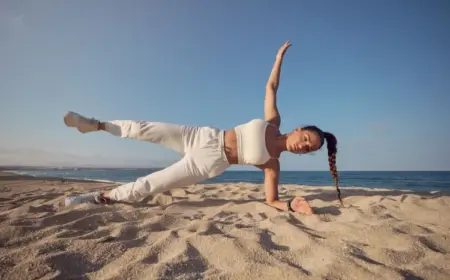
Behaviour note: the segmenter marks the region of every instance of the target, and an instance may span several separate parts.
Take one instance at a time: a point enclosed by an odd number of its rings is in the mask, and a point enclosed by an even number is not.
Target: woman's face
[[[287,151],[297,154],[304,154],[312,152],[320,149],[321,145],[321,139],[319,135],[315,132],[310,130],[306,130],[299,128],[297,128],[287,136]]]

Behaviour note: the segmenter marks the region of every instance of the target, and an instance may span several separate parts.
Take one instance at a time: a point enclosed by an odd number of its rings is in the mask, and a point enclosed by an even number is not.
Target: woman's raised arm
[[[279,84],[281,68],[282,62],[287,49],[292,45],[288,40],[279,50],[276,56],[276,59],[266,85],[266,91],[264,108],[264,112],[265,120],[271,123],[279,128],[281,123],[281,118],[277,106],[277,102],[276,97]]]

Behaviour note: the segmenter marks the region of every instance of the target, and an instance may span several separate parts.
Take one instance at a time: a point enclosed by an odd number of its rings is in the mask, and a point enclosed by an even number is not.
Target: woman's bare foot
[[[99,193],[99,194],[95,196],[94,201],[97,204],[111,204],[114,202],[104,193]]]
[[[97,119],[93,118],[88,118],[80,114],[73,112],[69,111],[64,114],[64,123],[69,127],[73,127],[75,128],[82,133],[86,133],[99,130],[99,123],[100,123]]]
[[[113,200],[106,196],[102,193],[98,192],[93,192],[89,193],[67,197],[64,202],[64,206],[68,206],[86,203],[105,204],[109,204],[113,203]]]

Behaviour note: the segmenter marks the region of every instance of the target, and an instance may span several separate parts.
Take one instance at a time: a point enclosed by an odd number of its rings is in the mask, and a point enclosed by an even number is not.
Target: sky
[[[210,1],[202,0],[184,1],[54,0],[28,1],[2,0],[0,6],[0,164],[64,164],[133,167],[161,166],[177,160],[180,155],[155,144],[114,137],[103,132],[82,134],[63,125],[63,113],[70,110],[103,120],[149,120],[228,129],[255,118],[263,118],[264,89],[278,49],[287,39],[293,43],[285,57],[278,94],[278,104],[282,119],[281,132],[286,133],[300,126],[312,124],[335,134],[338,140],[337,167],[341,170],[450,170],[450,1],[374,1],[304,1],[300,0],[272,1]],[[282,154],[281,170],[328,170],[326,148],[311,155]]]

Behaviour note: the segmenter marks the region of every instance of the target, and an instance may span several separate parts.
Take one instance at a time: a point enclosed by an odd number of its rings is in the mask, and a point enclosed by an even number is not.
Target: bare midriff
[[[227,159],[230,164],[238,164],[238,157],[237,138],[236,133],[234,129],[229,129],[231,130],[226,130],[224,134],[224,148]]]

